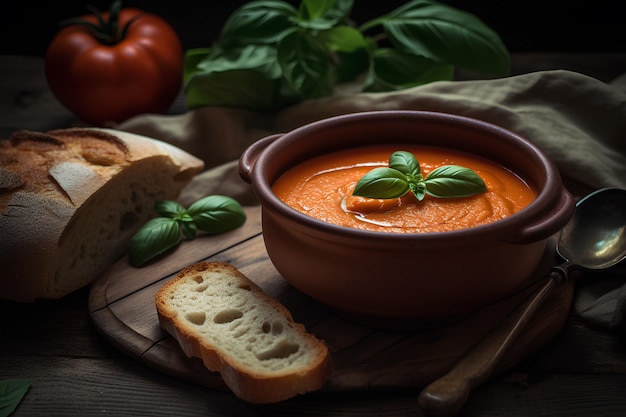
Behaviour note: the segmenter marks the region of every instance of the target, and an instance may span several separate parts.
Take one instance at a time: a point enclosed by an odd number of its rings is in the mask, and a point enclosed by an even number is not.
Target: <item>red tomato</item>
[[[110,19],[118,19],[119,34],[108,41],[98,40],[96,33],[86,25],[75,20],[57,33],[48,48],[45,58],[46,77],[51,90],[60,102],[84,121],[96,125],[103,125],[109,122],[120,122],[142,113],[163,113],[170,107],[180,90],[182,82],[183,50],[177,33],[162,17],[132,8],[121,8],[120,3],[116,1],[109,12],[100,13],[106,27]],[[98,18],[96,14],[79,17],[84,21],[98,25]]]

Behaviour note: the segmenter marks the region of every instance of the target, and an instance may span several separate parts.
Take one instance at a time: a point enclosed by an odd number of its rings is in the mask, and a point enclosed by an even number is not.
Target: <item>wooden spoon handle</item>
[[[507,316],[504,320],[468,351],[449,372],[423,389],[419,396],[419,406],[430,415],[439,417],[452,416],[460,410],[468,398],[470,391],[489,377],[507,350],[558,281],[557,277],[550,275],[546,281],[539,290]]]

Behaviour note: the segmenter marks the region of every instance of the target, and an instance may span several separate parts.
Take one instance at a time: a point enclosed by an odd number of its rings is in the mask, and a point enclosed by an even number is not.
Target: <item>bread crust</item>
[[[226,384],[240,399],[252,403],[273,403],[285,400],[294,396],[322,388],[331,373],[331,362],[328,349],[325,343],[307,331],[303,324],[295,322],[289,310],[277,300],[269,295],[232,265],[221,262],[201,262],[183,269],[172,279],[164,284],[156,293],[155,302],[161,327],[176,339],[186,356],[200,358],[208,369],[220,373]],[[259,327],[271,320],[261,315],[260,311],[265,312],[271,310],[280,316],[279,328],[290,327],[272,337],[270,343],[275,347],[287,339],[298,344],[301,350],[306,349],[306,360],[296,365],[269,369],[262,366],[263,359],[259,360],[244,358],[240,351],[253,349],[258,356],[262,348],[257,348],[242,336],[233,336],[232,342],[237,344],[235,348],[220,344],[216,335],[221,334],[225,325],[238,328],[239,320],[246,321],[246,316],[258,313],[261,318],[253,323]],[[185,316],[186,307],[179,305],[181,293],[186,292],[196,284],[205,286],[215,293],[207,299],[218,299],[227,292],[216,280],[232,280],[244,292],[249,292],[251,301],[255,306],[240,318],[224,323],[215,320],[216,309],[204,301],[201,309],[206,310],[207,318],[201,325],[190,322]],[[245,305],[235,306],[227,302],[232,308],[247,310]],[[220,306],[217,313],[229,309],[225,306]],[[202,281],[201,285],[193,282],[193,280]],[[288,355],[283,361],[288,364]],[[254,334],[254,329],[248,332]]]
[[[125,253],[131,236],[153,215],[153,203],[160,199],[175,199],[183,188],[205,166],[201,160],[167,143],[131,133],[102,128],[73,128],[43,132],[17,131],[9,139],[0,141],[0,266],[0,298],[28,302],[41,298],[57,299],[88,284]]]

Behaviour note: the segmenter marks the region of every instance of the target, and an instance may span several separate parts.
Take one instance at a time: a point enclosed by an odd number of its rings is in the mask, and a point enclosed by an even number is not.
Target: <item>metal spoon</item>
[[[468,399],[470,391],[488,378],[506,351],[556,284],[563,282],[568,278],[568,273],[573,270],[601,271],[614,266],[626,258],[626,190],[615,188],[605,188],[593,192],[583,198],[577,203],[575,213],[570,221],[561,231],[556,248],[557,253],[565,262],[552,268],[541,288],[466,354],[460,360],[451,371],[424,388],[419,397],[419,406],[431,416],[450,416],[456,414]]]

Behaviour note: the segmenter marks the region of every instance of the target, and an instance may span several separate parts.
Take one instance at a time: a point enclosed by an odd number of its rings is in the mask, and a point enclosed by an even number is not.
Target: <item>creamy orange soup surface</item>
[[[537,192],[515,174],[499,165],[476,156],[447,149],[434,147],[386,146],[366,147],[335,152],[308,160],[286,171],[273,185],[273,192],[289,206],[303,213],[326,222],[353,228],[396,233],[421,233],[459,230],[497,221],[521,210],[533,201]],[[360,178],[374,168],[388,165],[389,155],[398,150],[412,152],[418,161],[424,178],[431,170],[444,165],[459,165],[473,170],[484,180],[488,192],[469,197],[455,198],[438,198],[427,195],[421,202],[410,192],[400,198],[388,199],[374,199],[352,196],[353,189]]]

